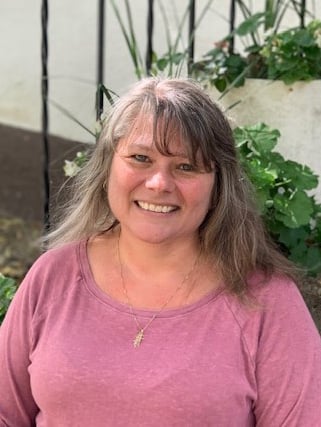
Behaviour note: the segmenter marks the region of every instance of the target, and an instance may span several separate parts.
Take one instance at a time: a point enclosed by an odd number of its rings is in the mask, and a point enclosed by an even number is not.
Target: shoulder
[[[261,312],[261,335],[262,339],[277,341],[282,338],[295,352],[298,347],[307,345],[307,349],[312,347],[308,344],[314,343],[320,354],[321,345],[320,336],[318,332],[308,308],[297,285],[292,280],[285,278],[275,277],[270,279],[267,283],[255,287],[253,293],[258,300]]]
[[[71,275],[77,269],[78,271],[80,258],[84,255],[82,250],[85,245],[84,241],[67,244],[44,252],[34,263],[28,272],[26,278],[33,278],[40,277],[48,279],[60,277],[62,273]]]
[[[307,307],[296,284],[291,279],[284,277],[272,277],[268,280],[264,280],[258,275],[254,275],[249,282],[249,300],[244,302],[230,295],[226,295],[225,299],[228,306],[240,328],[243,338],[247,344],[248,350],[251,356],[252,360],[257,359],[257,355],[260,349],[267,348],[271,351],[276,351],[277,347],[287,354],[291,350],[296,352],[299,347],[306,345],[311,348],[311,345],[320,352],[320,337]]]
[[[257,274],[250,278],[248,292],[249,290],[249,298],[258,304],[262,308],[263,312],[267,312],[271,310],[277,310],[281,308],[289,307],[294,304],[304,305],[302,296],[296,283],[290,278],[283,276],[273,276],[268,279],[264,279],[261,275]]]
[[[40,256],[34,263],[26,275],[19,287],[8,310],[7,317],[12,319],[18,323],[22,318],[24,323],[37,322],[38,319],[42,318],[42,314],[61,306],[62,302],[71,300],[67,295],[72,295],[82,289],[80,285],[83,280],[82,265],[82,257],[86,257],[86,241],[66,245],[58,248],[49,250]]]
[[[283,276],[273,276],[268,279],[263,277],[261,274],[253,274],[248,281],[248,290],[245,298],[242,300],[230,296],[228,298],[236,310],[249,314],[253,313],[257,313],[262,317],[268,316],[271,314],[275,315],[279,312],[280,315],[285,312],[291,311],[300,307],[305,311],[306,307],[298,286],[292,279]]]
[[[86,242],[82,241],[64,245],[60,247],[48,250],[37,259],[29,270],[19,288],[19,293],[24,293],[39,300],[44,297],[48,298],[51,294],[55,298],[60,296],[76,282],[82,277],[81,267],[82,261],[86,253]]]
[[[304,301],[297,284],[288,277],[274,276],[267,280],[262,280],[260,276],[255,275],[249,282],[249,295],[260,314],[262,322],[272,322],[280,324],[280,322],[290,323],[294,324],[299,321],[302,322],[304,319],[310,323],[311,317],[309,311]]]
[[[35,262],[32,268],[37,267],[48,265],[53,265],[57,263],[61,263],[65,259],[77,257],[77,253],[79,249],[79,247],[85,243],[84,241],[74,242],[70,243],[45,251]]]
[[[231,309],[241,317],[246,318],[256,316],[263,318],[270,315],[274,315],[279,312],[281,313],[290,309],[293,305],[305,307],[304,302],[297,285],[289,278],[285,277],[273,276],[268,279],[259,274],[254,274],[248,281],[248,288],[246,296],[242,299],[226,293],[226,300]]]

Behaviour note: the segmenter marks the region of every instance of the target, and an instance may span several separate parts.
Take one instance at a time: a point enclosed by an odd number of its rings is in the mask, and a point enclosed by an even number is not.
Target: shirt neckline
[[[224,292],[223,285],[217,288],[202,297],[196,302],[182,306],[183,307],[165,309],[160,312],[159,310],[136,308],[132,308],[127,304],[121,302],[113,298],[101,289],[95,281],[92,272],[89,261],[87,250],[88,240],[81,240],[77,247],[77,256],[80,269],[84,283],[87,289],[92,295],[103,303],[108,305],[116,310],[130,314],[134,312],[136,316],[148,318],[153,317],[156,313],[158,318],[164,318],[180,316],[199,309],[205,305],[211,302]]]

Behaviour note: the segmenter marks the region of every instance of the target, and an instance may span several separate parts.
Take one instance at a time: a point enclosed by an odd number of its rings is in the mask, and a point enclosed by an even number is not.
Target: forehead
[[[149,150],[157,150],[164,154],[174,155],[187,155],[189,151],[188,147],[188,143],[182,136],[178,128],[178,126],[173,123],[163,123],[162,119],[155,120],[152,116],[140,115],[134,122],[132,126],[124,137],[119,142],[120,146],[128,146],[145,148]]]

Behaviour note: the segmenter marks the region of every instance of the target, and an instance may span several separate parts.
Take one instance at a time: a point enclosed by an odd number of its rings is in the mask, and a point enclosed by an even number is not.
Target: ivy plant
[[[291,84],[297,81],[317,79],[321,78],[321,21],[314,20],[310,22],[306,28],[300,28],[290,29],[277,34],[273,34],[267,37],[265,41],[265,45],[260,52],[267,67],[267,77],[270,79],[281,79],[287,84]]]
[[[258,206],[270,234],[285,254],[294,262],[305,269],[308,273],[313,275],[321,272],[321,204],[316,201],[315,197],[310,195],[309,191],[315,189],[318,184],[318,177],[306,166],[291,160],[285,160],[283,156],[274,150],[280,136],[280,131],[273,129],[262,123],[251,126],[238,127],[234,131],[235,139],[243,167],[255,189]]]
[[[246,78],[277,79],[282,81],[286,84],[291,84],[297,81],[307,81],[321,78],[321,20],[313,20],[304,28],[295,27],[281,31],[271,29],[264,33],[263,40],[253,36],[257,31],[263,28],[266,18],[265,13],[257,13],[249,17],[236,28],[233,33],[229,34],[222,40],[216,43],[214,48],[205,54],[202,59],[194,63],[192,73],[195,78],[207,85],[215,86],[222,93],[232,87],[242,86]],[[241,39],[243,45],[245,39],[249,38],[252,42],[244,47],[242,53],[230,49],[232,42],[238,38]]]

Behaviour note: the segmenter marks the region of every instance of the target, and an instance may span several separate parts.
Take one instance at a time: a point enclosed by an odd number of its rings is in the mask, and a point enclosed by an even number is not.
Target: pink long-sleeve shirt
[[[320,337],[300,294],[292,283],[277,278],[262,286],[252,283],[251,288],[257,304],[246,305],[222,289],[213,292],[194,304],[177,309],[164,310],[151,324],[140,347],[133,347],[136,325],[129,308],[102,292],[94,282],[87,257],[85,241],[49,251],[34,264],[18,291],[0,330],[0,427],[36,427],[168,426],[263,427],[321,427],[321,352]],[[147,310],[135,310],[141,324],[145,325],[155,312]]]

